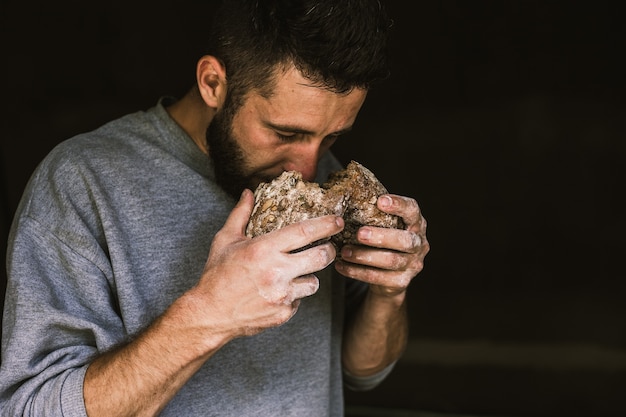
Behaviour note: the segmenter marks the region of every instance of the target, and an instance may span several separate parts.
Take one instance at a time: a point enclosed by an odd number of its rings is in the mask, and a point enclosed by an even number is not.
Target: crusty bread
[[[269,183],[261,183],[255,191],[255,205],[245,232],[247,236],[254,237],[302,220],[332,214],[343,217],[345,222],[344,230],[330,239],[339,249],[346,243],[356,244],[356,233],[359,227],[366,225],[390,228],[405,228],[401,218],[380,211],[375,204],[380,195],[388,193],[386,189],[370,170],[355,161],[351,161],[345,169],[331,174],[328,179],[321,187],[316,183],[304,181],[300,173],[288,170]]]
[[[345,226],[342,232],[331,238],[339,247],[346,243],[357,244],[356,233],[361,226],[366,225],[389,228],[404,229],[404,223],[400,217],[383,212],[377,208],[376,204],[378,197],[389,192],[370,170],[355,161],[351,161],[344,170],[333,173],[322,187],[326,189],[334,189],[347,197],[346,209],[343,215]]]
[[[252,237],[263,234],[306,219],[331,214],[341,216],[345,212],[347,199],[343,194],[322,188],[316,183],[307,182],[302,179],[301,173],[294,171],[286,171],[271,182],[259,184],[255,192],[255,204],[246,231],[247,236]]]

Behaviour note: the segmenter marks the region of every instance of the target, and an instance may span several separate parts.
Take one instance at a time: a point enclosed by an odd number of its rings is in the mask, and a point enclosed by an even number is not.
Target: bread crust
[[[339,250],[345,244],[357,244],[356,233],[361,226],[366,225],[389,228],[403,229],[405,225],[400,217],[382,212],[376,205],[379,195],[387,194],[387,190],[371,171],[356,161],[351,161],[345,169],[332,173],[321,186],[316,183],[304,181],[301,174],[295,171],[286,171],[271,182],[261,183],[254,192],[255,204],[246,229],[246,236],[252,237],[264,234],[302,220],[332,214],[343,217],[345,222],[344,231],[331,237],[331,240]]]

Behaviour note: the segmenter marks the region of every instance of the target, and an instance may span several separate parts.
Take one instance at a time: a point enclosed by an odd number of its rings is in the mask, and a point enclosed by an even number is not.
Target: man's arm
[[[297,311],[300,299],[314,294],[319,287],[319,281],[311,274],[328,266],[335,259],[335,252],[330,242],[296,253],[292,251],[339,232],[343,226],[343,220],[334,216],[326,216],[301,222],[253,239],[247,238],[244,233],[254,202],[251,190],[246,190],[224,226],[215,236],[205,268],[198,284],[173,303],[168,310],[143,333],[127,345],[97,358],[88,368],[84,383],[85,406],[89,417],[126,415],[149,416],[158,414],[185,383],[213,354],[232,339],[255,334],[288,321]]]
[[[342,361],[345,371],[355,376],[369,376],[381,371],[399,358],[405,349],[408,336],[408,329],[405,299],[405,293],[391,296],[377,294],[375,290],[370,288],[360,308],[348,324],[344,337]]]
[[[406,225],[406,230],[387,229],[363,226],[358,233],[358,241],[366,246],[347,245],[342,249],[341,260],[336,263],[336,269],[342,274],[369,283],[369,290],[361,306],[347,324],[343,348],[343,365],[346,372],[356,376],[369,376],[381,371],[399,358],[405,349],[408,336],[408,328],[406,308],[406,290],[412,279],[423,269],[424,259],[430,248],[426,235],[426,223],[415,200],[409,198],[391,195],[379,197],[378,206],[381,210],[402,217]]]
[[[140,336],[127,345],[104,354],[92,362],[86,372],[83,391],[86,411],[90,417],[123,415],[146,416],[157,415],[181,388],[212,354],[227,342],[227,335],[217,333],[210,337],[188,328],[188,313],[192,308],[186,301],[186,296],[178,300]]]

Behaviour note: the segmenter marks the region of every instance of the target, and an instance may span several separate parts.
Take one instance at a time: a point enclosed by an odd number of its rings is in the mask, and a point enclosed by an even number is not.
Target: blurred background
[[[376,391],[345,394],[350,416],[395,416],[458,415],[514,417],[614,417],[626,415],[626,285],[624,267],[626,220],[623,194],[626,177],[625,33],[621,3],[605,1],[496,0],[407,2],[395,0],[387,6],[396,23],[391,42],[393,69],[392,78],[372,90],[353,131],[334,146],[341,161],[357,160],[375,172],[391,192],[415,197],[428,221],[431,250],[425,268],[410,287],[411,337],[408,350],[390,377]],[[161,95],[181,96],[194,82],[195,64],[200,55],[213,1],[139,2],[20,1],[4,0],[0,3],[3,105],[0,150],[0,247],[3,266],[7,231],[25,184],[38,162],[60,141],[127,113],[153,106]],[[0,291],[4,290],[6,275],[1,268]]]

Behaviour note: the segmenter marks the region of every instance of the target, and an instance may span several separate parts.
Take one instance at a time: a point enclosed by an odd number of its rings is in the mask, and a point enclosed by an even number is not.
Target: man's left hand
[[[361,227],[357,234],[357,240],[363,245],[345,245],[341,251],[341,260],[336,262],[335,267],[343,275],[366,282],[371,283],[371,290],[380,295],[393,296],[404,292],[414,277],[423,269],[425,256],[429,251],[430,247],[426,237],[426,228],[427,224],[416,201],[412,198],[395,195],[388,194],[378,197],[377,204],[378,208],[387,213],[396,215],[402,218],[406,226],[405,230],[365,226]]]

